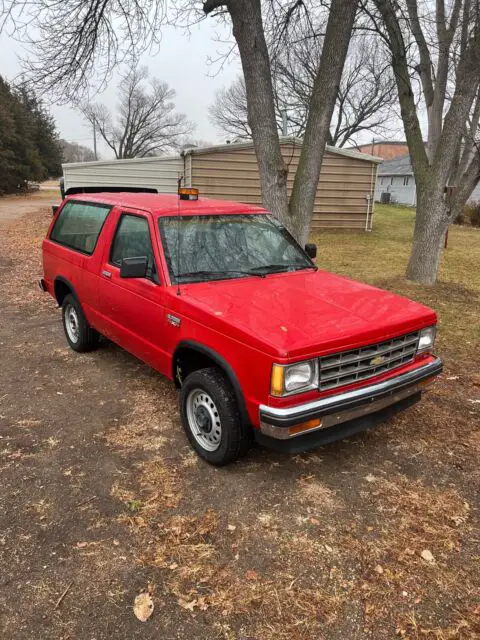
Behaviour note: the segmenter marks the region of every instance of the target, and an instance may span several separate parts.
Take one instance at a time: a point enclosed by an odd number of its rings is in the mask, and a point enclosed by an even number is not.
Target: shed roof
[[[243,142],[236,142],[228,144],[216,145],[208,147],[194,148],[190,148],[183,151],[181,155],[195,155],[237,150],[242,149],[249,149],[253,147],[253,140],[248,140]],[[383,158],[360,152],[351,149],[337,148],[326,144],[326,150],[330,153],[353,158],[359,160],[373,162],[379,164],[383,162]],[[285,136],[280,138],[280,143],[302,146],[302,139],[291,136]]]
[[[380,166],[378,170],[378,176],[409,176],[413,175],[413,171],[409,155],[393,158],[389,160],[385,160]]]
[[[157,162],[160,160],[174,162],[179,160],[179,154],[169,155],[163,155],[148,157],[141,157],[122,159],[113,158],[106,160],[96,160],[84,162],[66,163],[62,163],[62,168],[71,168],[91,166],[104,166],[122,164],[128,164],[133,162],[137,164],[147,164]]]

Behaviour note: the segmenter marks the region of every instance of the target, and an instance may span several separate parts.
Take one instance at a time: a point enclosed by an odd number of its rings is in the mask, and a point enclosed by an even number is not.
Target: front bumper
[[[371,414],[392,413],[388,411],[395,404],[400,409],[403,405],[407,406],[420,399],[421,392],[443,369],[442,361],[437,357],[427,363],[398,376],[360,388],[292,407],[280,408],[259,405],[260,431],[257,438],[260,442],[266,438],[276,440],[286,440],[301,439],[318,431],[319,436],[316,440],[316,445],[344,437],[344,429],[335,429],[339,425],[364,418]],[[319,424],[305,431],[297,432],[291,428],[313,420],[318,420]],[[363,428],[354,430],[357,431],[370,427],[368,420],[362,420]],[[333,435],[338,431],[338,437]]]

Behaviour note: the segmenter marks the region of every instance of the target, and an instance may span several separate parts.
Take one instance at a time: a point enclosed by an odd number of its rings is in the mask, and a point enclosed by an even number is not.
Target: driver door
[[[106,246],[100,271],[100,308],[107,325],[106,336],[124,348],[160,371],[165,372],[168,367],[166,352],[165,327],[165,289],[161,281],[158,268],[159,263],[158,250],[152,241],[155,237],[152,218],[148,213],[124,209],[116,213],[115,228],[111,243]],[[139,278],[121,278],[120,273],[121,262],[124,258],[146,256],[148,260],[147,277]]]

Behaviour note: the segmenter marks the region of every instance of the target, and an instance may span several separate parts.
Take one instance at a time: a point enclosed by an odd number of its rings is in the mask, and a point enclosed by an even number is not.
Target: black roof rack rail
[[[110,186],[100,187],[86,186],[84,187],[73,187],[66,190],[65,196],[80,194],[97,193],[118,193],[122,192],[131,193],[149,193],[158,194],[158,190],[154,188],[142,187],[122,187]]]

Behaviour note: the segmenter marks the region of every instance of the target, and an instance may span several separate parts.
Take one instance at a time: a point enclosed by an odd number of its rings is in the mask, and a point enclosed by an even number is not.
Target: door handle
[[[101,275],[107,278],[111,278],[112,277],[112,273],[106,270],[102,270],[101,273]]]

